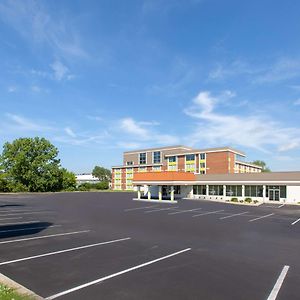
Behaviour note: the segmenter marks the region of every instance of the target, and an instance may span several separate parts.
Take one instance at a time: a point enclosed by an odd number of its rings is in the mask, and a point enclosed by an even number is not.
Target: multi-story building
[[[245,154],[241,151],[228,147],[201,149],[195,149],[185,146],[180,145],[176,146],[144,149],[124,152],[123,157],[123,165],[112,167],[112,188],[116,190],[133,190],[133,177],[135,173],[156,172],[185,172],[197,174],[220,174],[243,173],[257,173],[261,172],[261,167],[250,163],[245,162]]]

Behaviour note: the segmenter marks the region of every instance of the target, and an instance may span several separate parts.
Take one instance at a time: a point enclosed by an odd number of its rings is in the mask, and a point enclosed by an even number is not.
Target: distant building
[[[76,181],[77,185],[79,185],[83,183],[97,183],[101,181],[96,177],[95,178],[92,174],[88,174],[84,173],[85,174],[77,174],[76,177]]]

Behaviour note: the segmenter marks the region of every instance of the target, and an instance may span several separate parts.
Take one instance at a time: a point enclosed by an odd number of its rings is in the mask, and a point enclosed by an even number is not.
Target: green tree
[[[96,177],[101,181],[110,181],[111,179],[111,172],[110,170],[103,167],[97,166],[95,166],[92,172],[92,175]]]
[[[60,161],[57,157],[58,153],[58,149],[47,140],[44,138],[34,137],[36,138],[20,138],[15,140],[11,143],[8,142],[4,144],[0,162],[2,168],[6,174],[8,179],[9,185],[19,189],[34,192],[56,191],[61,189],[62,183],[62,172],[60,168]]]
[[[260,160],[256,160],[252,162],[254,164],[262,167],[262,172],[271,172],[270,168],[268,167],[264,161]]]
[[[63,168],[61,170],[61,177],[62,175],[61,182],[61,188],[64,190],[75,190],[76,188],[76,177],[74,173],[68,171],[67,169]]]

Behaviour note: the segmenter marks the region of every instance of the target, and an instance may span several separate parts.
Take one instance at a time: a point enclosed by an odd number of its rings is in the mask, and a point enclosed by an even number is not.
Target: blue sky
[[[0,86],[0,145],[19,137],[44,136],[59,148],[62,165],[75,172],[89,172],[96,164],[108,167],[122,163],[122,151],[138,148],[180,144],[202,148],[227,145],[246,151],[249,161],[257,159],[265,160],[272,170],[300,170],[300,1],[254,1],[182,0],[76,1],[4,1],[0,3],[0,65],[1,69]]]

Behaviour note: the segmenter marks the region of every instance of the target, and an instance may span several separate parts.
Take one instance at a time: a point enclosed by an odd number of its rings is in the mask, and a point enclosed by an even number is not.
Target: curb
[[[150,199],[152,200],[146,199],[142,199],[134,198],[131,200],[145,202],[152,203],[150,202],[161,203],[176,204],[179,202],[176,200],[172,200],[174,201],[168,200],[162,200]]]
[[[10,288],[14,289],[16,292],[22,295],[24,295],[32,297],[32,299],[37,300],[43,300],[45,299],[36,294],[32,291],[23,286],[11,279],[1,273],[0,274],[0,283],[2,283]]]

